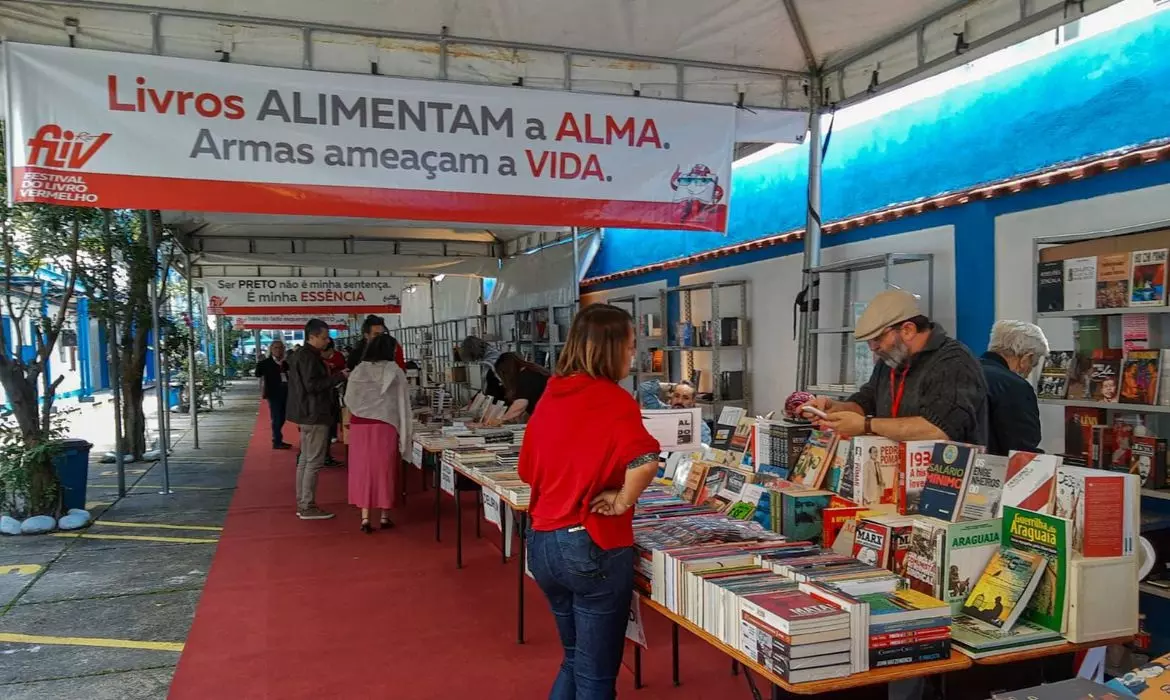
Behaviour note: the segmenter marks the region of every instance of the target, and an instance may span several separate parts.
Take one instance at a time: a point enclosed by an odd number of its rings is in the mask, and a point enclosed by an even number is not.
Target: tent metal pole
[[[572,287],[574,299],[579,301],[580,281],[580,256],[578,243],[579,243],[579,227],[572,227],[573,265],[573,276]]]
[[[197,332],[193,290],[193,267],[192,256],[188,251],[185,256],[186,286],[186,298],[188,315],[191,331],[188,346],[188,396],[193,444],[195,449],[199,449],[198,407],[199,403],[198,384],[198,370],[196,356],[196,350]]]
[[[102,209],[103,224],[106,241],[105,260],[106,265],[105,276],[106,287],[105,294],[107,305],[106,311],[107,341],[107,354],[114,421],[114,431],[115,443],[114,450],[119,497],[124,497],[127,493],[123,443],[120,362],[117,343],[118,339],[116,317],[116,292],[114,286],[113,261],[113,239],[110,210]]]
[[[158,417],[158,447],[163,474],[162,490],[158,493],[165,495],[172,493],[169,479],[168,438],[166,429],[167,393],[163,371],[162,348],[162,339],[158,293],[159,280],[157,235],[155,229],[153,212],[145,211],[148,245],[152,258],[152,268],[149,285],[149,292],[151,299],[151,317],[154,346],[154,370]]]
[[[817,318],[819,307],[818,278],[808,271],[819,266],[821,258],[821,195],[822,173],[821,114],[820,108],[821,96],[821,84],[818,78],[810,83],[809,135],[808,140],[809,156],[806,222],[804,241],[803,276],[808,311],[800,313],[798,363],[796,382],[798,391],[816,383],[816,346],[812,331],[817,328]]]

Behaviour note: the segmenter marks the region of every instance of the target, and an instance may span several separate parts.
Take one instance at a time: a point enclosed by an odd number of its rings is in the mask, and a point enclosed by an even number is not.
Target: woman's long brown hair
[[[544,367],[526,360],[515,353],[510,352],[500,355],[494,366],[496,373],[504,387],[508,401],[515,400],[517,391],[519,387],[519,379],[521,371],[531,371],[545,376],[549,376],[549,371]]]
[[[558,360],[556,371],[556,376],[565,376],[576,373],[583,373],[591,377],[604,377],[616,382],[626,375],[628,367],[624,366],[625,350],[633,332],[633,320],[629,313],[618,307],[606,304],[594,304],[581,310],[574,319],[564,348]]]

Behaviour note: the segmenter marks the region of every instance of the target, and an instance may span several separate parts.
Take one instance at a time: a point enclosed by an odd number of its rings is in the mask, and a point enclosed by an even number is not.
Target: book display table
[[[679,684],[679,658],[678,629],[683,628],[730,657],[734,664],[749,674],[749,683],[753,688],[753,695],[760,697],[750,676],[754,673],[772,686],[771,695],[774,699],[792,695],[813,695],[969,669],[972,665],[972,659],[954,650],[948,659],[929,662],[881,668],[830,680],[793,684],[784,680],[738,650],[720,641],[687,619],[673,613],[639,592],[642,605],[657,612],[672,622],[672,666],[675,685]],[[635,646],[635,686],[640,688],[640,647]]]
[[[456,546],[457,568],[461,568],[462,556],[462,506],[458,481],[464,479],[474,484],[485,493],[491,494],[498,499],[501,507],[509,509],[516,526],[519,539],[519,549],[513,557],[517,563],[517,644],[524,644],[525,639],[524,596],[524,581],[526,574],[526,550],[527,504],[518,502],[511,498],[506,489],[498,488],[493,480],[466,467],[454,466],[457,478],[454,497],[456,513]],[[501,549],[502,563],[508,563],[508,529],[502,519],[499,525],[501,532]],[[480,514],[476,511],[477,536],[479,531]]]

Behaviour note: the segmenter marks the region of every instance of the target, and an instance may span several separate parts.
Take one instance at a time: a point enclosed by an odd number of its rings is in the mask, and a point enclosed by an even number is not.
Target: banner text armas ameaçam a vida
[[[723,231],[726,221],[736,117],[730,106],[308,71],[23,44],[6,44],[12,153],[11,197],[16,201],[102,207],[338,216],[549,226],[620,226]]]

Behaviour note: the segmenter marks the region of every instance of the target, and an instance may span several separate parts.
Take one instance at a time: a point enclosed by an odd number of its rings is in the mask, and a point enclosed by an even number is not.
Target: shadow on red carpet
[[[552,618],[535,583],[526,581],[527,644],[516,644],[516,567],[501,563],[498,531],[484,522],[484,538],[478,540],[465,510],[464,569],[455,569],[453,501],[444,495],[444,541],[434,541],[433,490],[420,494],[420,471],[409,469],[410,494],[405,507],[395,514],[396,529],[361,534],[357,510],[346,504],[346,469],[322,469],[317,503],[338,515],[330,521],[299,521],[294,514],[295,452],[270,449],[267,406],[262,406],[207,582],[169,694],[178,700],[218,698],[364,698],[427,700],[432,698],[529,699],[546,697],[561,658]],[[629,668],[623,670],[618,689],[622,697],[653,700],[751,696],[743,677],[732,677],[728,658],[682,631],[682,686],[671,686],[669,623],[649,610],[645,615],[650,649],[643,654],[644,688],[635,692]],[[286,440],[297,444],[296,428],[286,425]],[[632,665],[633,653],[627,648],[625,664]]]

